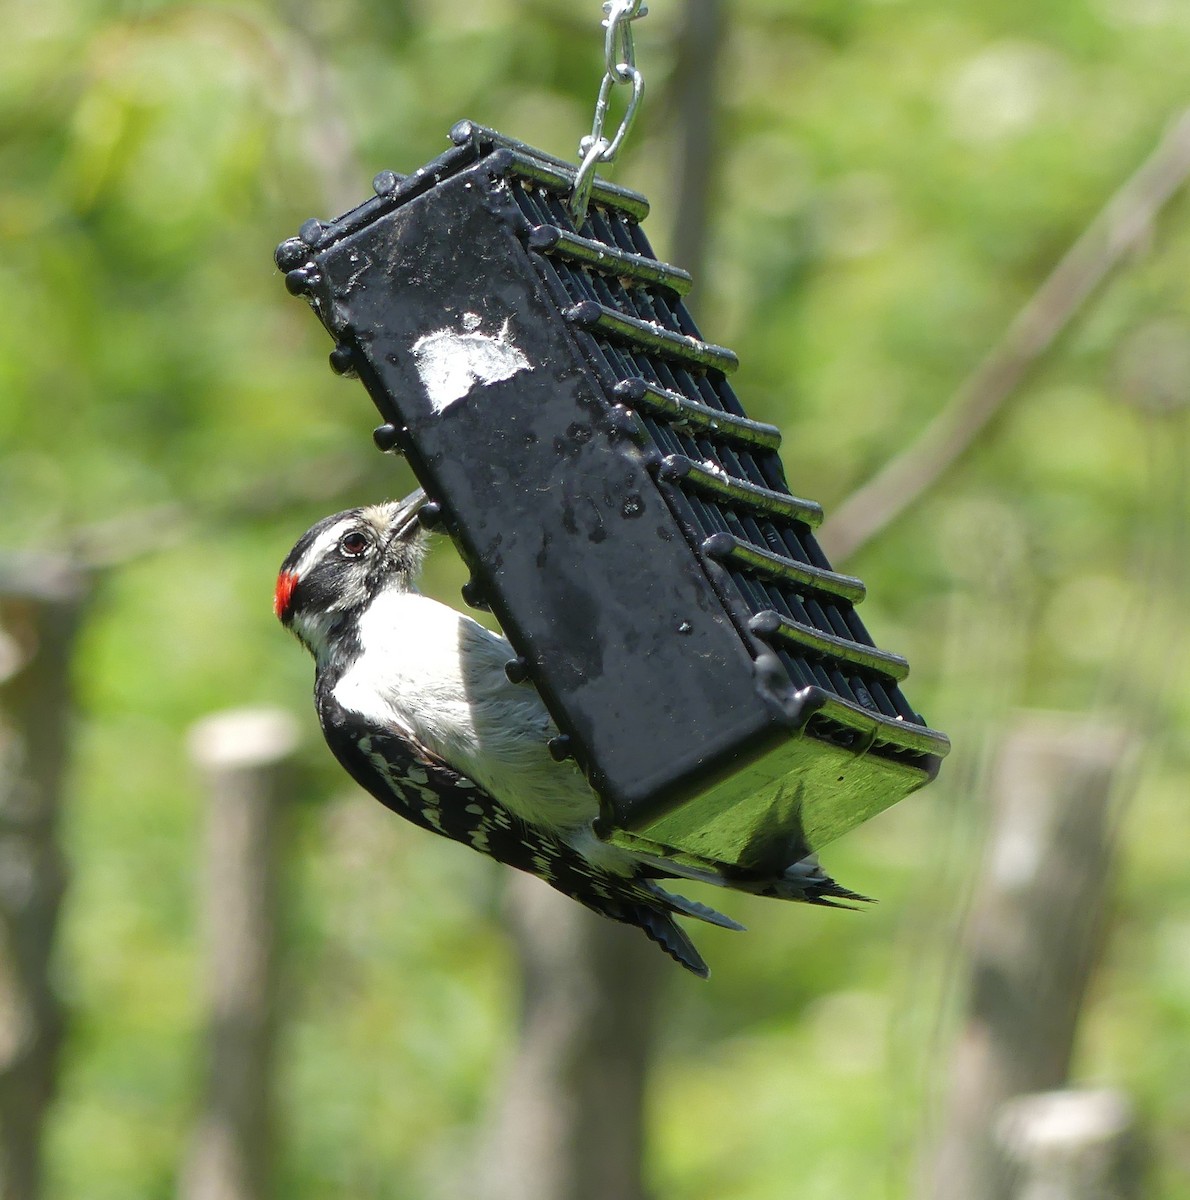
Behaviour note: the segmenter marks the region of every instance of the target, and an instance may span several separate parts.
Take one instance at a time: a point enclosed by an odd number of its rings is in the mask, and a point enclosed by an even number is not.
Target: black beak
[[[399,502],[390,528],[392,539],[404,539],[418,522],[418,517],[421,510],[428,502],[425,491],[420,487]]]

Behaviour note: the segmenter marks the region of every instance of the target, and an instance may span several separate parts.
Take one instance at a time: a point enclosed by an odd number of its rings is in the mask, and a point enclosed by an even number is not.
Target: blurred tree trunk
[[[41,1193],[41,1141],[44,1122],[54,1091],[56,1068],[63,1027],[63,1012],[52,985],[52,955],[60,905],[66,882],[66,868],[58,840],[64,771],[69,755],[72,711],[71,658],[89,585],[72,564],[59,560],[12,560],[0,561],[0,1195],[6,1200],[35,1200]]]
[[[995,1140],[1004,1160],[1010,1200],[1140,1200],[1144,1185],[1144,1154],[1132,1105],[1124,1095],[1112,1089],[1089,1089],[1043,1093],[1021,1097],[1005,1104],[996,1123]]]
[[[697,288],[705,265],[710,206],[717,160],[717,82],[719,56],[725,34],[722,0],[687,0],[679,33],[671,102],[675,107],[675,122],[681,157],[676,165],[677,196],[672,258],[675,264],[690,272]]]
[[[522,973],[521,1025],[518,1045],[489,1117],[474,1192],[482,1200],[643,1200],[647,1193],[642,1180],[643,1108],[660,968],[667,962],[641,932],[601,918],[531,877],[516,874],[509,878],[506,898]]]
[[[998,1112],[1015,1096],[1062,1087],[1067,1080],[1081,1005],[1100,949],[1112,858],[1111,799],[1124,762],[1130,757],[1131,740],[1121,727],[1088,720],[1079,722],[1031,714],[1009,734],[1000,752],[993,782],[993,810],[987,855],[966,930],[967,1011],[951,1064],[945,1123],[932,1163],[930,1194],[937,1200],[1003,1200],[1012,1192],[993,1138]]]
[[[639,932],[598,917],[535,880],[514,875],[508,880],[507,903],[522,979],[521,1027],[518,1045],[486,1122],[476,1189],[481,1200],[643,1200],[644,1103],[660,987],[666,973],[677,969]],[[672,260],[698,277],[705,258],[709,194],[714,165],[715,74],[723,33],[722,0],[686,0],[672,94],[680,155]]]
[[[239,710],[217,714],[195,724],[190,737],[191,756],[205,778],[208,795],[206,873],[203,903],[208,945],[206,971],[209,1008],[205,1080],[197,1125],[180,1189],[181,1200],[262,1200],[271,1194],[273,1123],[272,1100],[276,993],[275,954],[277,941],[281,816],[289,762],[297,743],[296,724],[290,714],[274,710]]]

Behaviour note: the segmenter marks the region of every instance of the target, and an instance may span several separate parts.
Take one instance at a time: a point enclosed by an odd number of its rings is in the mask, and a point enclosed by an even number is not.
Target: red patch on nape
[[[294,572],[282,571],[278,577],[275,590],[274,603],[275,616],[284,621],[294,590],[298,582],[298,575]]]

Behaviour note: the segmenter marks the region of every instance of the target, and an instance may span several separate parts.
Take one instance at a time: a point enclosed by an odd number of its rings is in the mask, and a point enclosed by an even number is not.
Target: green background
[[[587,128],[602,61],[595,0],[304,0],[208,5],[42,0],[5,6],[0,64],[0,545],[45,551],[83,537],[120,565],[102,572],[76,664],[82,711],[64,831],[73,866],[57,969],[72,1020],[48,1148],[51,1198],[171,1197],[194,1110],[202,1017],[195,902],[202,797],[183,750],[188,723],[215,708],[266,701],[299,711],[306,735],[286,873],[281,1180],[287,1198],[452,1197],[497,1068],[515,1036],[515,982],[493,865],[400,823],[350,786],[324,753],[308,698],[311,665],[269,613],[274,570],[296,537],[324,512],[408,490],[410,473],[370,447],[374,412],[361,387],[330,375],[326,334],[283,286],[271,250],[310,215],[331,216],[366,197],[376,170],[408,171],[443,150],[449,125],[464,115],[567,157]],[[1148,736],[1121,831],[1110,938],[1078,1043],[1077,1078],[1123,1085],[1138,1101],[1158,1154],[1157,1196],[1190,1198],[1190,685],[1187,681],[1186,397],[1190,379],[1190,208],[1181,196],[952,474],[848,566],[869,584],[863,615],[878,644],[910,658],[909,698],[957,745],[938,782],[830,848],[828,869],[881,903],[861,915],[796,909],[741,897],[710,897],[750,927],[748,935],[696,930],[715,975],[705,986],[673,969],[666,981],[662,1052],[650,1092],[650,1178],[663,1200],[870,1199],[914,1195],[914,1146],[936,1120],[957,979],[954,943],[986,822],[986,768],[1002,727],[1021,706],[1129,716]],[[736,388],[752,416],[781,424],[790,486],[833,509],[939,411],[1045,275],[1189,100],[1190,6],[1179,0],[741,0],[730,5],[717,87],[721,135],[707,258],[691,300],[706,336],[739,352]],[[656,0],[636,39],[650,92],[615,179],[650,195],[649,236],[664,258],[676,213],[673,73],[678,0]],[[426,590],[454,602],[464,572],[447,544],[432,556]]]

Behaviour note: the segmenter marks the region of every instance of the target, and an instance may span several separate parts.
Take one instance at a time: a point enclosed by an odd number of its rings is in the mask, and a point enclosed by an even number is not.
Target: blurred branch
[[[63,1024],[62,1008],[50,980],[60,904],[66,883],[66,867],[58,839],[65,765],[69,758],[73,704],[70,664],[75,638],[88,591],[86,580],[68,560],[3,558],[0,562],[0,1195],[6,1200],[35,1200],[41,1193],[41,1150],[43,1126],[54,1091]]]
[[[1004,335],[919,437],[841,504],[821,530],[821,542],[832,561],[845,561],[905,512],[960,459],[1090,297],[1127,256],[1142,246],[1158,214],[1190,178],[1190,109],[1179,115],[1157,148],[1114,195],[1021,310]]]
[[[263,1200],[272,1194],[272,1096],[276,997],[275,954],[277,941],[281,806],[285,796],[285,770],[297,745],[297,722],[285,711],[266,709],[222,712],[195,724],[190,737],[191,756],[206,779],[208,797],[206,883],[203,900],[208,949],[206,976],[209,996],[206,1073],[201,1110],[179,1193],[183,1200]]]
[[[1067,1080],[1081,1006],[1100,950],[1112,865],[1111,801],[1132,755],[1134,741],[1122,727],[1093,720],[1075,722],[1034,714],[1026,717],[1006,739],[997,761],[992,798],[993,812],[986,856],[965,935],[969,995],[964,1022],[953,1056],[942,1133],[933,1157],[929,1194],[936,1200],[1006,1200],[1010,1183],[994,1141],[997,1115],[1004,1104],[1019,1095],[1063,1086]]]

